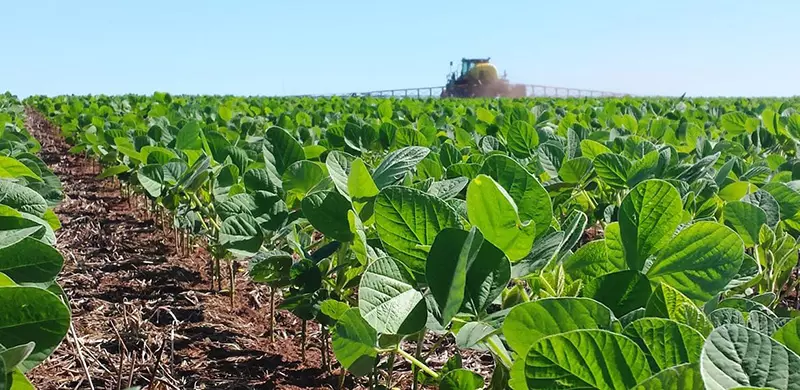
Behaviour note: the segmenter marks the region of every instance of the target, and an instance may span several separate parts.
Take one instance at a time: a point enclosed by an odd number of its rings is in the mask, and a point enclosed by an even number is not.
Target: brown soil
[[[57,233],[59,249],[65,257],[65,266],[58,280],[68,296],[73,316],[73,331],[51,357],[28,375],[39,389],[123,389],[130,385],[158,389],[338,389],[340,367],[335,362],[331,373],[322,367],[321,334],[318,324],[309,323],[306,359],[302,360],[300,340],[301,321],[289,312],[277,311],[275,343],[269,341],[269,291],[267,287],[250,283],[240,269],[237,278],[235,299],[232,305],[228,294],[210,290],[207,264],[208,254],[197,244],[189,256],[178,254],[175,235],[160,228],[139,197],[127,198],[115,181],[95,179],[99,170],[88,159],[68,153],[69,146],[61,137],[59,131],[37,112],[29,109],[27,127],[42,144],[41,157],[60,178],[64,186],[65,200],[55,209],[63,226]],[[465,367],[488,375],[492,368],[491,357],[474,352],[464,355]],[[440,367],[455,350],[451,337],[434,352],[427,362],[433,367]],[[398,388],[410,388],[410,365],[399,358],[394,369]],[[347,376],[343,388],[362,388],[364,380]],[[434,340],[426,340],[426,353]]]

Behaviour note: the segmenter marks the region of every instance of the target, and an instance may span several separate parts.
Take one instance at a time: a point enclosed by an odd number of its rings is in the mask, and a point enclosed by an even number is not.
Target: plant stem
[[[269,336],[270,342],[274,343],[275,339],[274,335],[275,333],[275,298],[276,286],[270,286],[270,317]]]
[[[331,370],[330,358],[329,360],[328,331],[326,325],[321,325],[322,341],[323,350],[322,353],[322,359],[323,365],[329,374]]]
[[[345,380],[347,371],[346,369],[342,368],[341,370],[341,374],[339,380],[338,389],[340,390],[344,389]]]
[[[387,371],[386,386],[387,390],[392,388],[392,381],[393,371],[395,363],[396,355],[394,352],[391,352],[387,362],[388,367]]]
[[[302,362],[306,362],[306,342],[307,324],[307,320],[303,319],[302,321],[301,338],[301,358]]]
[[[434,371],[429,367],[420,361],[415,358],[415,357],[399,348],[397,348],[396,351],[399,354],[404,358],[421,369],[426,373],[435,379],[439,379],[439,374]]]
[[[416,342],[416,346],[415,357],[419,360],[421,357],[421,352],[424,339],[426,333],[426,329],[422,328],[424,329],[420,332]],[[416,366],[412,366],[412,389],[417,390],[418,386],[417,375],[418,368]]]
[[[229,263],[230,267],[229,266],[230,274],[230,302],[232,308],[234,304],[235,286],[235,275],[236,261],[232,259],[231,259]]]

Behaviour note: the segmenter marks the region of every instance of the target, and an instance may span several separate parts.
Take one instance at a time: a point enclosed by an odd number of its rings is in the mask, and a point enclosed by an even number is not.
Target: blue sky
[[[747,1],[727,0],[488,1],[258,1],[254,0],[204,1],[199,0],[77,1],[10,0],[0,4],[0,35],[3,39],[0,67],[0,91],[9,90],[16,94],[151,93],[156,90],[183,93],[262,95],[357,92],[379,89],[444,85],[450,62],[465,57],[491,56],[498,68],[516,82],[615,91],[643,95],[700,95],[775,96],[800,95],[800,52],[795,48],[800,39],[800,0]]]

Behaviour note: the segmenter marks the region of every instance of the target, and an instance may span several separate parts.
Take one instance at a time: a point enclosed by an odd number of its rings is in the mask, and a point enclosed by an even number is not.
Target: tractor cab
[[[462,58],[462,66],[461,75],[462,77],[466,75],[479,64],[488,64],[491,58],[479,59],[472,59]]]

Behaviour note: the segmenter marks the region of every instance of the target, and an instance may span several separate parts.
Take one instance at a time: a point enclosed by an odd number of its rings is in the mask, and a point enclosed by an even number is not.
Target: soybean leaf
[[[381,189],[398,183],[407,172],[412,170],[415,166],[427,156],[431,149],[419,146],[408,146],[388,154],[374,171],[372,177],[378,188]]]
[[[708,335],[713,327],[702,311],[688,298],[679,291],[661,282],[655,289],[651,295],[646,307],[646,317],[658,317],[671,319],[683,324],[690,326],[704,335]]]
[[[669,240],[681,221],[682,209],[682,204],[680,196],[677,190],[667,182],[653,179],[642,182],[632,189],[622,202],[620,207],[619,224],[626,261],[629,267],[634,270],[642,270],[648,257],[654,254],[664,246]]]
[[[665,369],[659,372],[637,385],[633,390],[704,390],[705,388],[698,363],[687,363]]]
[[[61,270],[63,265],[63,258],[59,252],[52,246],[30,237],[27,237],[10,246],[0,248],[0,271],[10,277],[17,283],[44,283],[53,281]]]
[[[34,342],[35,346],[32,352],[20,366],[27,371],[45,360],[61,342],[67,333],[70,321],[70,314],[69,310],[59,297],[48,291],[36,287],[16,286],[0,287],[0,307],[4,308],[0,321],[0,345],[13,346]]]
[[[725,203],[723,209],[724,223],[737,232],[744,242],[745,246],[749,248],[758,243],[759,233],[762,224],[767,223],[767,216],[764,210],[755,205],[739,201],[734,201]]]
[[[447,372],[445,375],[443,375],[439,383],[439,390],[474,390],[483,388],[484,384],[484,380],[483,377],[472,371],[465,369],[458,369]]]
[[[519,163],[504,155],[493,155],[486,158],[480,170],[481,174],[488,175],[504,188],[514,201],[517,207],[521,222],[532,220],[536,226],[536,236],[540,237],[546,233],[552,219],[552,205],[549,195],[542,185]]]
[[[645,307],[651,292],[650,282],[646,276],[637,271],[627,270],[612,273],[593,278],[586,281],[582,291],[583,296],[599,301],[611,309],[616,316],[620,317],[636,309]]]
[[[702,334],[690,327],[672,320],[660,318],[643,318],[633,322],[625,328],[624,334],[634,340],[642,349],[651,361],[651,368],[655,371],[663,370],[678,365],[686,363],[698,363],[705,339]]]
[[[303,149],[299,142],[283,128],[273,126],[268,129],[266,133],[266,139],[269,143],[268,153],[264,153],[268,162],[272,163],[277,171],[278,175],[283,175],[292,164],[305,159],[305,154]]]
[[[730,324],[716,328],[708,337],[703,348],[700,361],[701,373],[707,389],[728,389],[745,386],[758,387],[771,387],[777,389],[800,389],[800,357],[796,354],[775,340],[766,335],[739,325]]]
[[[264,239],[262,230],[255,218],[247,214],[237,214],[224,220],[219,232],[219,243],[236,256],[247,257],[254,255],[260,249]]]
[[[627,185],[628,173],[631,168],[632,164],[628,159],[621,155],[612,153],[603,153],[595,156],[593,163],[598,176],[604,183],[612,187],[621,188],[625,188]]]
[[[377,356],[377,332],[362,317],[357,308],[351,308],[343,313],[338,320],[332,335],[332,347],[337,360],[348,370],[356,376],[365,376],[372,372]]]
[[[426,277],[428,285],[441,313],[441,324],[446,326],[458,312],[464,300],[466,281],[467,268],[476,258],[483,242],[483,236],[474,228],[468,232],[458,229],[446,229],[440,232],[436,237],[429,253],[426,265]]]
[[[351,210],[351,204],[345,197],[337,192],[331,191],[316,192],[305,197],[302,202],[302,208],[303,214],[314,227],[317,230],[321,232],[326,236],[339,241],[346,242],[352,241],[354,236],[350,229],[347,217],[348,211]]]
[[[800,354],[800,318],[795,318],[790,321],[777,330],[772,336],[777,341],[781,343],[797,354]]]
[[[378,333],[387,334],[412,334],[424,327],[427,319],[427,310],[421,293],[414,288],[414,278],[402,263],[390,257],[383,257],[376,260],[367,267],[360,281],[358,302],[361,315]]]
[[[514,307],[508,314],[503,324],[503,333],[510,347],[519,353],[523,353],[534,344],[542,338],[579,329],[612,329],[613,321],[613,313],[606,307],[598,302],[587,298],[559,297],[557,298],[547,298],[525,303]]]
[[[654,282],[661,281],[677,289],[689,298],[699,303],[704,303],[724,289],[737,273],[742,263],[744,255],[744,246],[740,237],[733,230],[714,222],[700,221],[683,230],[663,249],[646,273],[649,279]]]
[[[551,336],[541,339],[532,345],[525,358],[525,368],[524,372],[529,388],[594,388],[603,390],[630,388],[652,375],[645,354],[633,341],[621,335],[603,330],[578,330]],[[585,364],[587,356],[604,357],[591,360],[591,364]]]
[[[421,275],[425,273],[425,264],[430,246],[439,232],[448,227],[460,228],[461,224],[455,211],[443,200],[408,187],[390,186],[380,192],[375,201],[375,218],[377,231],[385,250],[390,255],[401,261],[415,273]]]
[[[504,188],[488,176],[481,174],[470,182],[467,191],[467,211],[471,223],[479,228],[487,240],[499,248],[513,261],[524,258],[530,252],[535,236],[535,224],[531,222],[521,222],[516,205]]]

